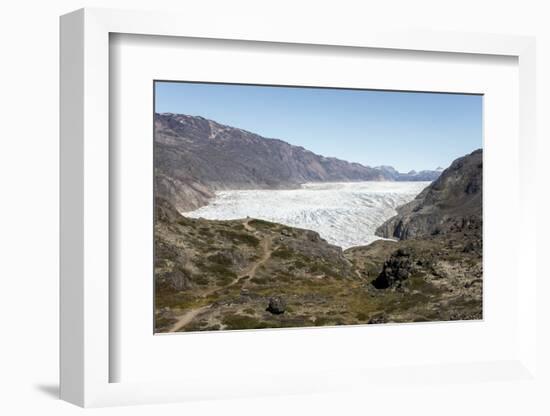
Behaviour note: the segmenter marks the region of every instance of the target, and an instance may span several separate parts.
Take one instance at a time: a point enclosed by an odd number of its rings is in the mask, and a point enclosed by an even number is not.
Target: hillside
[[[437,180],[433,182],[411,202],[397,208],[398,214],[387,221],[377,229],[376,234],[386,238],[397,238],[403,240],[417,238],[424,238],[429,236],[467,229],[476,230],[481,239],[482,211],[482,177],[483,157],[482,150],[479,149],[466,156],[456,159],[451,166],[443,171]]]
[[[227,221],[184,218],[168,201],[157,199],[155,229],[155,332],[167,332],[291,327],[441,320],[476,319],[481,318],[481,253],[469,248],[472,238],[456,234],[434,236],[421,240],[397,241],[379,241],[364,247],[357,247],[344,251],[339,247],[330,245],[315,232],[249,218]]]
[[[374,168],[329,157],[320,156],[302,147],[292,145],[282,140],[265,138],[256,134],[237,128],[223,125],[205,118],[178,114],[164,113],[155,115],[155,182],[156,196],[168,200],[180,211],[187,211],[195,209],[206,204],[216,190],[233,189],[273,189],[294,188],[305,182],[330,182],[400,180],[432,180],[440,174],[436,171],[424,171],[420,173],[401,174],[394,170]]]

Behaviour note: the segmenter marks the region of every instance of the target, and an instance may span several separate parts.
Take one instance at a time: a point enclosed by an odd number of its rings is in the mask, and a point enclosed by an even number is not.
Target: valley
[[[371,324],[482,319],[483,269],[482,250],[482,151],[478,150],[456,160],[447,168],[403,174],[388,166],[370,167],[318,155],[277,139],[269,139],[199,117],[160,113],[155,118],[155,333]]]
[[[430,182],[393,182],[382,181],[378,182],[308,183],[297,189],[285,190],[253,190],[219,191],[207,205],[196,210],[182,213],[186,217],[216,220],[229,220],[249,217],[300,228],[316,231],[328,242],[346,249],[354,246],[365,245],[381,238],[375,234],[376,228],[396,214],[396,208],[411,201],[427,186]]]

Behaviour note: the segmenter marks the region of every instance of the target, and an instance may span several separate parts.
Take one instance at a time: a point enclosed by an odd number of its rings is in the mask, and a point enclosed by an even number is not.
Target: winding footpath
[[[217,291],[229,288],[239,283],[244,279],[248,281],[254,277],[259,267],[268,261],[273,252],[272,245],[272,237],[266,237],[261,240],[260,245],[262,251],[262,255],[258,260],[254,262],[246,269],[237,275],[237,277],[230,283],[222,288],[215,288],[202,294],[202,297],[206,297],[217,292]],[[168,332],[177,332],[188,324],[201,313],[209,309],[211,305],[207,305],[189,310],[177,317],[176,323],[172,326]],[[257,230],[249,224],[251,219],[246,219],[243,223],[246,230],[253,233],[257,233]]]
[[[196,316],[210,307],[210,305],[205,306],[194,309],[191,309],[182,315],[179,316],[177,322],[170,328],[169,332],[176,332],[178,331],[192,321]]]

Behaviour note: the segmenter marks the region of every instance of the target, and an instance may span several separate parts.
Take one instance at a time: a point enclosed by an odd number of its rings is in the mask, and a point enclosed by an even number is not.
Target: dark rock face
[[[407,250],[399,249],[384,263],[382,271],[379,275],[373,282],[374,287],[378,289],[386,289],[399,284],[407,279],[411,276],[413,269],[413,263],[411,259],[411,253]]]
[[[155,179],[155,195],[171,201],[180,211],[193,210],[206,204],[208,200],[215,195],[212,190],[184,172],[178,170],[178,173],[173,176],[162,172],[162,168],[156,168]]]
[[[403,240],[430,236],[466,230],[473,231],[481,235],[482,217],[482,150],[480,149],[468,155],[455,160],[450,167],[443,171],[441,176],[420,193],[413,201],[398,208],[398,215],[388,220],[376,230],[376,234],[386,238],[395,238]]]
[[[285,312],[286,304],[284,300],[280,297],[273,297],[269,299],[269,303],[267,308],[266,311],[276,315],[282,314]]]

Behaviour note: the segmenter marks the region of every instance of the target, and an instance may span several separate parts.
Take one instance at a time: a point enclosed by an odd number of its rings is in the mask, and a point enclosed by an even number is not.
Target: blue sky
[[[448,166],[453,160],[482,146],[482,96],[473,95],[307,88],[275,87],[240,85],[169,82],[155,82],[155,111],[197,115],[228,125],[244,129],[269,138],[277,138],[303,147],[321,155],[334,157],[371,166],[390,165],[402,172]]]

